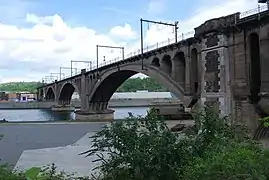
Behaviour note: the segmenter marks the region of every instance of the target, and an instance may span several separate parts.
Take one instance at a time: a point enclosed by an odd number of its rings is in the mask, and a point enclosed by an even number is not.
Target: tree
[[[149,77],[145,78],[131,78],[125,81],[117,90],[117,92],[135,92],[139,90],[147,90],[151,92],[158,92],[167,91],[167,89],[161,85],[159,84],[151,78]]]
[[[25,91],[35,93],[37,91],[37,87],[41,85],[39,82],[9,82],[11,83],[6,83],[0,84],[0,91],[17,92],[21,92]]]
[[[151,92],[163,91],[167,91],[167,89],[159,84],[149,77],[145,78],[131,78],[127,80],[118,88],[117,92],[135,92],[139,90],[147,90]],[[16,92],[20,92],[25,91],[34,93],[37,91],[37,87],[38,87],[42,84],[39,82],[8,82],[10,83],[6,83],[0,84],[0,91]]]

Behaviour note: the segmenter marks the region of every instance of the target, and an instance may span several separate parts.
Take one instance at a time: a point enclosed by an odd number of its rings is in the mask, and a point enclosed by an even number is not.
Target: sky
[[[92,61],[93,67],[96,63],[96,45],[104,45],[120,47],[124,47],[125,57],[130,53],[136,51],[140,48],[140,18],[157,21],[173,23],[179,20],[179,25],[178,34],[187,33],[192,31],[206,20],[238,12],[243,12],[258,7],[257,0],[197,0],[193,1],[189,0],[118,0],[114,1],[110,0],[56,0],[0,0],[0,83],[15,81],[41,81],[45,76],[49,76],[53,73],[59,73],[61,67],[70,67],[71,60],[78,61]],[[144,47],[159,44],[163,41],[169,42],[173,41],[174,33],[172,27],[143,23]],[[120,49],[99,48],[99,58],[101,63],[108,63],[113,59],[119,60],[122,55]],[[72,65],[79,70],[83,68],[90,68],[89,63],[81,63],[77,62]],[[70,76],[70,70],[61,68],[65,76]]]

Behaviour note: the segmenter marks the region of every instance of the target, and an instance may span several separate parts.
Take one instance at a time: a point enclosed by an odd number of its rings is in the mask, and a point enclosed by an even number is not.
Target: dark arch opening
[[[160,63],[158,58],[156,57],[152,60],[151,65],[158,67],[160,67]]]
[[[184,52],[178,52],[174,57],[174,63],[176,71],[175,73],[175,77],[174,77],[176,81],[180,82],[184,87],[185,81],[186,67],[186,63],[185,56]]]
[[[75,92],[75,88],[72,84],[68,83],[66,83],[61,90],[59,98],[60,103],[66,104],[70,104],[72,97],[73,93]]]
[[[197,93],[198,92],[199,76],[198,69],[199,71],[198,66],[198,52],[196,48],[194,48],[193,50],[192,48],[191,55],[191,73],[192,79],[191,77],[192,82],[192,86],[194,93]]]
[[[42,87],[40,90],[40,92],[39,97],[40,95],[39,100],[44,100],[44,92]]]
[[[172,71],[172,64],[171,57],[168,55],[164,55],[163,60],[162,58],[162,63],[161,68],[162,66],[163,71],[169,75],[171,75]]]
[[[260,56],[260,44],[259,35],[255,33],[254,33],[250,35],[250,40],[249,44],[250,50],[250,99],[253,103],[257,103],[260,99],[259,92],[260,94],[261,82],[261,75]]]
[[[49,87],[45,97],[46,100],[54,100],[55,99],[55,95],[52,88],[50,86],[50,89]]]
[[[105,77],[101,78],[103,80],[96,84],[96,85],[93,90],[93,94],[90,97],[90,101],[93,102],[108,102],[112,96],[117,90],[126,80],[135,75],[139,73],[139,71],[137,70],[131,70],[127,69],[129,70],[123,70],[114,72]],[[163,76],[157,71],[148,69],[147,73],[145,75],[149,76],[149,77],[163,88],[161,91],[169,91],[179,98],[183,98],[184,94],[184,91],[182,87],[176,85],[176,83],[171,80],[167,79],[167,81],[164,76]],[[136,89],[139,90],[149,90],[147,89]],[[129,91],[127,90],[127,92],[131,92]],[[152,83],[151,81],[148,82]],[[182,100],[184,99],[179,99]]]
[[[101,77],[100,81],[93,87],[93,91],[90,97],[90,103],[94,104],[97,103],[106,104],[106,107],[101,107],[103,108],[107,108],[107,104],[115,92],[135,92],[141,90],[141,91],[148,90],[150,89],[145,88],[147,89],[137,89],[133,91],[117,91],[127,80],[128,79],[135,75],[139,73],[139,70],[125,69],[126,70],[115,71],[111,74],[107,74],[107,76]],[[176,84],[176,82],[172,82],[171,80],[165,78],[168,76],[163,74],[165,73],[161,73],[161,74],[157,71],[151,68],[150,67],[145,75],[149,76],[152,80],[156,82],[156,84],[160,84],[164,89],[163,90],[164,92],[168,92],[167,91],[171,93],[171,98],[175,98],[176,97],[180,100],[182,101],[182,110],[184,110],[183,108],[188,106],[188,104],[184,104],[184,102],[186,102],[184,98],[184,92],[183,88],[179,88]],[[172,112],[169,111],[165,112],[162,109],[162,113],[165,113],[166,116],[173,117],[181,118],[181,116],[179,117],[177,116],[181,114],[174,114],[174,110],[172,114],[168,114]],[[127,88],[132,87],[131,89],[134,89],[133,84]],[[189,118],[192,116],[189,116],[185,118]],[[176,112],[179,113],[179,111]]]
[[[119,86],[132,76],[138,73],[134,71],[130,71],[124,70],[112,74],[109,76],[101,83],[91,99],[91,102],[108,102],[112,96]]]

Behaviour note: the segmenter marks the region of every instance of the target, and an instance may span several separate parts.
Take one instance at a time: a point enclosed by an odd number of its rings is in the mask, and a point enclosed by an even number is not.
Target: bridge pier
[[[227,42],[227,37],[223,34],[217,32],[208,34],[205,28],[203,36],[205,36],[202,41],[202,67],[205,69],[202,69],[201,84],[201,100],[202,104],[209,106],[214,106],[219,112],[221,116],[229,116],[232,112],[232,107],[231,91],[229,83],[230,79],[230,75],[229,60]]]
[[[62,101],[58,104],[54,105],[51,107],[51,111],[58,112],[71,112],[75,111],[75,107],[70,104],[70,101]]]
[[[75,111],[75,107],[71,105],[55,105],[51,107],[51,111],[58,112],[71,112]]]
[[[114,110],[110,109],[107,109],[108,103],[109,102],[95,102],[89,104],[89,109],[86,111],[81,110],[75,111],[76,116],[75,119],[79,121],[110,121],[114,120]]]
[[[106,110],[96,112],[96,111],[85,112],[79,111],[75,111],[76,116],[75,117],[76,120],[81,121],[99,121],[97,122],[102,121],[113,121],[114,119],[114,110],[110,109],[106,109]]]

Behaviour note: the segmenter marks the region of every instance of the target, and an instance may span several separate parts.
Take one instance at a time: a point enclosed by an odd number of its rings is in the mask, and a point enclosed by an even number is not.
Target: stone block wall
[[[227,39],[225,35],[215,33],[211,33],[206,35],[202,40],[202,67],[204,67],[202,72],[201,89],[201,100],[204,105],[208,105],[216,107],[219,111],[222,116],[231,115],[231,95],[229,81],[230,77],[228,49],[227,43]]]

